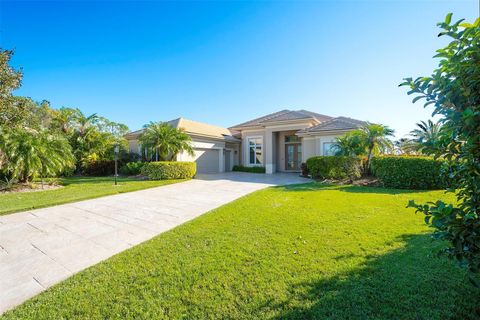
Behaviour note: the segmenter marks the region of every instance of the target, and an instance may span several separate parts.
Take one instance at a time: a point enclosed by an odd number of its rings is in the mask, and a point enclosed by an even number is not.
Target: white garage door
[[[208,149],[194,148],[197,167],[197,173],[219,173],[219,150],[215,149]]]

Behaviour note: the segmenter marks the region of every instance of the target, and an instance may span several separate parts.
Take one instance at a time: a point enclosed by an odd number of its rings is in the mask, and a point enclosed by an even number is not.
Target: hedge
[[[307,169],[312,178],[319,179],[334,179],[336,180],[349,178],[353,180],[361,177],[362,171],[362,163],[361,159],[357,157],[339,156],[316,156],[308,159],[306,163]]]
[[[446,187],[446,180],[442,174],[442,168],[445,162],[441,160],[436,160],[429,157],[405,156],[381,156],[372,158],[371,163],[371,167],[373,175],[378,178],[382,186],[390,188],[407,189],[419,189],[424,190],[441,189]]]
[[[248,167],[237,165],[235,165],[232,169],[232,171],[244,172],[257,173],[265,173],[265,167],[258,166]]]
[[[188,162],[166,161],[160,161],[158,162],[153,162],[147,163],[141,168],[141,173],[146,176],[153,180],[183,179],[187,179],[195,177],[196,172],[196,162]]]

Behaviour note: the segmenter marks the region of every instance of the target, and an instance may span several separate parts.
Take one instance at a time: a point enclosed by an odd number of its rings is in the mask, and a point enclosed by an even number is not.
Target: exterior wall
[[[231,150],[231,154],[232,158],[231,160],[232,166],[235,165],[239,165],[240,163],[240,156],[241,144],[239,143],[229,143],[227,142],[225,146],[225,148]]]
[[[219,159],[218,164],[219,165],[218,172],[225,172],[224,164],[225,166],[224,159],[224,154],[223,150],[225,147],[225,142],[219,142],[211,140],[206,139],[192,138],[192,147],[195,149],[215,149],[219,151],[218,154]],[[197,155],[192,156],[185,152],[182,152],[177,155],[177,161],[194,161],[197,159]]]
[[[128,140],[128,144],[129,152],[134,153],[141,155],[141,151],[139,142],[137,141],[139,140]]]
[[[316,138],[314,137],[304,137],[302,140],[302,162],[306,162],[307,159],[314,156],[318,155],[316,147],[317,143]]]
[[[265,149],[266,151],[265,144],[265,130],[254,130],[256,131],[244,130],[246,131],[242,131],[242,153],[241,164],[245,166],[254,166],[249,164],[249,158],[248,160],[249,155],[248,148],[248,139],[251,138],[257,137],[261,137],[263,142],[262,147],[262,166],[265,166]]]
[[[344,134],[343,131],[341,134],[333,135],[331,134],[323,136],[304,137],[302,143],[303,151],[302,158],[302,162],[306,162],[307,159],[313,156],[325,156],[324,143],[331,143],[335,142],[335,138],[340,136]]]

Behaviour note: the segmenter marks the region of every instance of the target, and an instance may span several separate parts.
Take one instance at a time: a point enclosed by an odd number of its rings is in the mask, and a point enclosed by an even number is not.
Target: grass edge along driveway
[[[434,254],[443,245],[430,239],[431,229],[424,224],[423,217],[404,207],[408,200],[426,201],[441,198],[453,200],[441,191],[415,192],[348,186],[328,186],[313,183],[303,185],[276,187],[258,191],[230,203],[81,272],[3,315],[5,319],[89,318],[164,319],[178,318],[201,319],[211,318],[266,319],[477,319],[480,293],[467,282],[465,273],[451,261]]]
[[[30,210],[95,198],[129,192],[181,182],[186,180],[142,180],[131,178],[118,178],[118,185],[115,187],[113,177],[68,177],[58,179],[63,186],[57,189],[41,191],[29,192],[8,193],[0,194],[0,216],[16,212]]]

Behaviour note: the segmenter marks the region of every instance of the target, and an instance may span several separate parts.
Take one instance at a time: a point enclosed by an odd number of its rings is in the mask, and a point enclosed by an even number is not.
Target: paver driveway
[[[181,183],[117,195],[18,213],[0,217],[0,314],[77,272],[196,217],[206,212],[249,193],[270,186],[307,182],[309,181],[294,174],[276,174],[272,175],[239,173],[200,175],[197,179]]]

